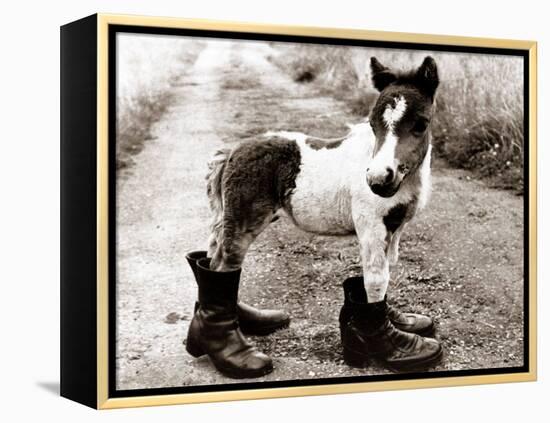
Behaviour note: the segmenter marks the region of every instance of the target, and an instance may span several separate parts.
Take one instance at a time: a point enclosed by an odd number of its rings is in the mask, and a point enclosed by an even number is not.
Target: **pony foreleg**
[[[400,238],[406,224],[402,224],[391,236],[390,243],[388,247],[387,257],[390,265],[396,265],[398,261],[399,253],[399,244]]]
[[[380,221],[380,225],[361,228],[356,228],[358,234],[361,247],[361,256],[363,271],[364,282],[368,300],[369,303],[383,301],[385,297],[389,281],[389,264],[386,253],[387,243],[386,239],[387,233],[385,226]]]

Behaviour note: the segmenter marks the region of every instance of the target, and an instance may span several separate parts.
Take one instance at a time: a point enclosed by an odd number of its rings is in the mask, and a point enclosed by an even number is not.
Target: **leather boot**
[[[242,302],[238,302],[237,307],[237,312],[239,319],[239,325],[242,332],[247,335],[254,335],[261,336],[268,335],[280,329],[288,327],[291,318],[282,310],[271,310],[267,309],[261,310],[253,307]],[[196,262],[200,259],[206,257],[206,251],[198,251],[187,253],[186,258],[197,280]],[[196,301],[195,306],[195,313],[199,305]]]
[[[434,334],[435,330],[434,322],[430,317],[419,314],[411,313],[404,313],[387,303],[388,317],[391,323],[399,330],[411,333],[415,333],[424,336],[429,336]],[[352,277],[345,280],[343,284],[345,297],[344,304],[341,310],[339,319],[341,329],[349,320],[351,316],[350,300],[350,296],[365,295],[364,281],[362,276]]]
[[[355,367],[366,367],[370,359],[376,359],[381,361],[390,369],[396,371],[404,371],[423,370],[434,365],[442,358],[443,352],[441,344],[435,339],[422,337],[416,334],[408,333],[397,329],[392,323],[389,318],[386,300],[368,304],[366,292],[353,292],[348,298],[350,317],[348,321],[341,329],[341,335],[344,352],[344,361],[349,365]]]
[[[199,290],[199,306],[191,322],[187,336],[186,349],[192,356],[197,357],[207,354],[216,368],[227,377],[236,378],[250,378],[259,377],[270,373],[273,369],[272,361],[268,356],[260,352],[245,339],[239,328],[237,309],[238,292],[241,269],[227,272],[217,272],[209,269],[210,258],[202,258],[197,263],[197,279]]]

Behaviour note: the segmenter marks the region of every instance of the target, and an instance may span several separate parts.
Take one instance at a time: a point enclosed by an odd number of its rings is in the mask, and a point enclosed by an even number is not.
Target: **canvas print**
[[[524,159],[524,57],[509,54],[312,43],[118,32],[116,36],[116,170],[115,387],[122,391],[161,388],[228,386],[238,383],[318,383],[382,376],[432,375],[520,368],[525,364]]]

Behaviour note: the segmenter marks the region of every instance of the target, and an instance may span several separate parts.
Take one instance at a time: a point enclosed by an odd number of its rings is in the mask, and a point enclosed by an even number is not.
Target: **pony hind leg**
[[[245,142],[234,149],[225,163],[223,173],[217,172],[211,186],[218,206],[221,198],[223,219],[220,232],[216,239],[216,247],[212,241],[213,256],[211,266],[212,270],[229,270],[239,268],[250,245],[254,240],[273,219],[277,210],[284,204],[287,194],[294,186],[294,180],[299,170],[300,160],[299,149],[295,142],[273,141],[268,140],[260,142]]]
[[[216,210],[214,217],[213,215],[212,221],[210,225],[210,235],[208,239],[208,246],[207,257],[213,257],[216,253],[219,244],[221,240],[222,230],[223,228],[222,215],[221,211],[217,212]]]
[[[210,246],[214,249],[210,266],[212,270],[221,271],[228,271],[235,270],[241,267],[250,246],[260,233],[273,221],[275,214],[274,210],[264,210],[262,214],[258,214],[252,219],[247,219],[243,222],[234,222],[233,219],[226,216],[224,223],[217,236]]]

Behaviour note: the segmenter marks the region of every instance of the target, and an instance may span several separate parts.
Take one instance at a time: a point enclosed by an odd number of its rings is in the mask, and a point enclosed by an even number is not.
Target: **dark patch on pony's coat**
[[[393,233],[401,226],[407,217],[408,211],[409,206],[405,204],[398,204],[389,210],[387,214],[384,216],[383,221],[386,228],[388,232]]]
[[[254,225],[265,217],[265,212],[273,213],[278,209],[284,207],[288,204],[289,196],[296,186],[296,177],[300,171],[301,157],[299,148],[295,140],[271,139],[264,141],[250,141],[242,143],[233,150],[225,166],[222,178],[222,182],[224,197],[224,212],[232,219],[236,219],[237,224],[249,227]]]
[[[265,226],[275,219],[274,213],[281,208],[290,209],[290,197],[296,186],[296,178],[300,171],[301,159],[300,149],[294,140],[276,139],[270,139],[265,141],[247,141],[240,144],[233,150],[224,164],[223,173],[221,177],[221,190],[223,194],[223,211],[222,224],[223,228],[222,253],[226,265],[236,267],[240,266],[247,248],[243,248],[244,243],[258,235]]]
[[[328,150],[337,148],[343,143],[344,139],[333,141],[327,141],[316,139],[306,139],[306,144],[315,150],[320,150],[324,148],[328,149]]]

